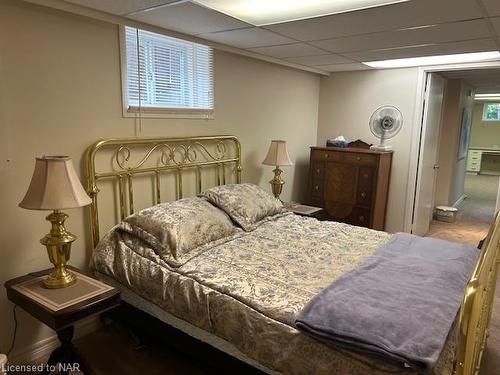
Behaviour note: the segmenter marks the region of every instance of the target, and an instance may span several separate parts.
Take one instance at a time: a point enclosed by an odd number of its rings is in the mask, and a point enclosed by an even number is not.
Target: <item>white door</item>
[[[422,128],[419,155],[419,161],[414,209],[412,233],[422,236],[428,234],[430,222],[432,218],[434,206],[434,198],[438,165],[439,151],[439,143],[445,83],[445,79],[435,73],[428,73],[427,77]]]

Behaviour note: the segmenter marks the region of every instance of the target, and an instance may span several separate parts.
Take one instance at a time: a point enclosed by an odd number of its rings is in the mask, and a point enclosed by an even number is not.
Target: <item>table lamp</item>
[[[64,226],[64,222],[68,216],[59,210],[86,206],[92,202],[78,179],[70,158],[66,156],[44,156],[36,159],[35,169],[27,193],[18,206],[26,209],[37,210],[54,210],[46,218],[52,225],[50,232],[39,241],[46,246],[49,258],[55,268],[44,281],[45,288],[63,288],[72,285],[76,282],[76,276],[65,268],[70,256],[71,244],[76,240],[76,236],[68,232]]]
[[[285,182],[282,180],[281,175],[283,171],[278,167],[283,166],[290,166],[294,164],[291,161],[287,150],[286,141],[280,140],[272,140],[269,148],[268,153],[262,164],[267,165],[275,166],[274,173],[274,178],[270,182],[272,189],[273,194],[278,200],[282,190],[283,186]]]

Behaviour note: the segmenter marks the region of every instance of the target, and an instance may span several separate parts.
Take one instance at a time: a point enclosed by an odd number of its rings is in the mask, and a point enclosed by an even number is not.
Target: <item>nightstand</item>
[[[284,205],[286,209],[298,215],[317,218],[319,220],[323,220],[325,216],[325,212],[323,208],[312,206],[295,203],[285,203]]]
[[[9,300],[49,327],[55,330],[61,345],[52,352],[42,374],[49,374],[59,362],[62,369],[61,374],[68,374],[67,369],[76,369],[70,365],[79,364],[79,370],[85,374],[92,374],[90,367],[80,355],[77,349],[72,342],[74,331],[74,324],[81,320],[104,312],[118,306],[120,302],[120,293],[117,289],[91,277],[73,267],[67,267],[75,273],[78,279],[74,285],[60,289],[48,289],[44,287],[42,281],[46,275],[50,273],[52,269],[33,273],[7,281],[5,286]]]

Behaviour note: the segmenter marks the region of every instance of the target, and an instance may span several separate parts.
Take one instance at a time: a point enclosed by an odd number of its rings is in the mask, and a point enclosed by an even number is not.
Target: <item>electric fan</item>
[[[380,139],[380,143],[377,145],[372,145],[370,148],[374,150],[384,151],[388,151],[392,150],[392,146],[385,144],[386,140],[394,137],[401,129],[403,122],[403,118],[401,113],[395,106],[382,106],[376,110],[372,115],[369,122],[371,132],[378,138]]]

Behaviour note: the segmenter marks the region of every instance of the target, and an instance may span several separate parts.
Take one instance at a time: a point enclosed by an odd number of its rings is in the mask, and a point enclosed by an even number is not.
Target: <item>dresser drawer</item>
[[[363,226],[366,227],[370,226],[370,216],[371,212],[369,208],[344,204],[326,200],[324,203],[324,207],[329,218],[340,221],[359,226]]]
[[[354,207],[350,216],[350,222],[354,225],[366,227],[370,227],[370,209],[369,209],[362,207]]]
[[[344,156],[342,152],[338,152],[327,150],[312,150],[311,157],[312,161],[343,161]]]
[[[375,169],[371,167],[359,167],[358,178],[358,183],[359,187],[368,188],[369,186],[370,190],[375,183],[374,175],[375,177]]]
[[[366,165],[375,165],[377,161],[377,156],[375,155],[364,154],[358,153],[360,154],[349,154],[345,155],[344,161],[347,163],[352,163]]]
[[[358,204],[370,206],[372,201],[372,191],[371,187],[369,188],[364,188],[360,186],[359,185],[356,199],[356,203]]]
[[[318,181],[319,180],[323,180],[324,178],[324,174],[325,164],[322,162],[315,162],[311,164],[311,176],[314,182]]]
[[[323,190],[324,182],[321,180],[316,180],[315,182],[314,180],[311,186],[311,196],[314,198],[319,198],[319,199],[323,198]]]

